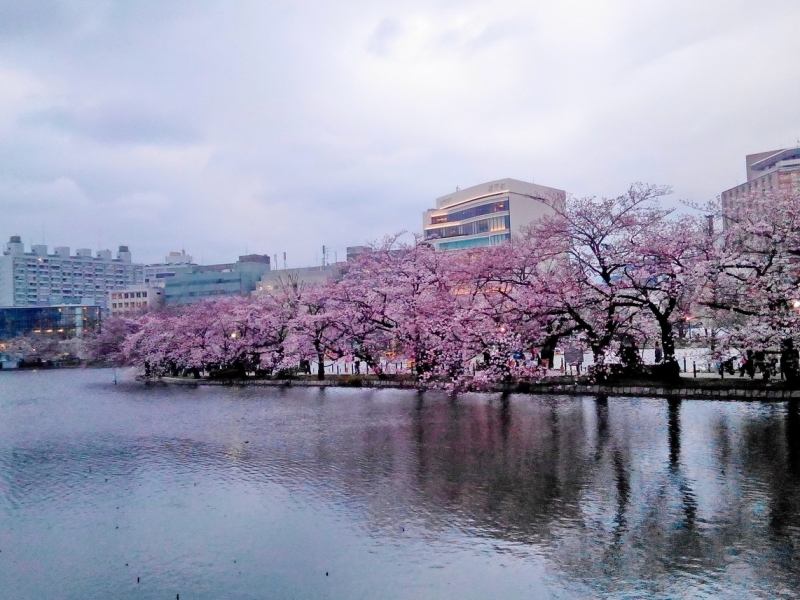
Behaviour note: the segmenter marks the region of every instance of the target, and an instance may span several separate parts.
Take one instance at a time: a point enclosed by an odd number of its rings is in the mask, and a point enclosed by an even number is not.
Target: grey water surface
[[[114,386],[110,369],[0,373],[0,599],[179,599],[456,598],[800,598],[800,408],[797,403],[746,403],[618,398],[427,394],[397,390],[170,387],[126,381]]]

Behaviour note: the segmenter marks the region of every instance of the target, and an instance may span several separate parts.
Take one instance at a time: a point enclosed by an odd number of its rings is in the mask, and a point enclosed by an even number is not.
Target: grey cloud
[[[202,137],[197,130],[184,122],[178,117],[145,110],[141,107],[120,105],[105,105],[97,108],[74,110],[54,109],[28,114],[22,118],[22,123],[29,126],[46,126],[90,139],[97,142],[107,144],[139,144],[178,145],[193,144],[201,141]]]
[[[57,0],[43,0],[39,1],[21,0],[2,0],[0,4],[0,34],[4,37],[22,37],[41,34],[49,34],[74,25],[77,21],[77,11],[67,3]]]
[[[402,6],[387,0],[275,1],[46,0],[0,1],[0,185],[0,211],[0,240],[17,232],[31,239],[46,222],[49,242],[90,247],[100,234],[106,246],[129,242],[140,260],[154,260],[181,246],[206,261],[226,261],[245,251],[289,253],[291,265],[310,264],[322,243],[336,250],[403,229],[419,232],[422,211],[446,191],[506,176],[559,187],[580,196],[616,194],[637,179],[675,185],[675,197],[704,201],[742,180],[744,154],[788,144],[800,135],[795,99],[800,95],[799,37],[800,9],[796,0],[776,0],[761,8],[741,0],[679,0],[661,4],[627,0],[494,0],[406,0]]]
[[[390,54],[392,44],[401,33],[402,29],[400,22],[394,18],[384,18],[377,26],[369,40],[368,47],[369,52],[382,57]]]
[[[534,28],[529,25],[525,28],[522,24],[511,21],[491,21],[473,31],[467,32],[458,28],[452,28],[440,33],[433,47],[459,51],[466,53],[477,52],[501,42],[509,42],[518,36],[530,36],[535,35]]]

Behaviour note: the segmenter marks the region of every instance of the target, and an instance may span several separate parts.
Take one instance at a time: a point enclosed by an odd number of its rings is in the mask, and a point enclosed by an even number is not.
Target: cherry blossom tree
[[[325,379],[325,357],[337,359],[344,355],[342,329],[337,326],[345,316],[339,313],[340,304],[334,301],[336,285],[332,283],[307,286],[294,282],[286,286],[285,296],[294,308],[293,317],[288,324],[289,334],[286,344],[288,355],[292,362],[314,358],[317,364],[317,378],[321,380]]]
[[[666,213],[653,205],[654,201],[668,193],[668,188],[634,183],[622,196],[597,200],[593,198],[572,199],[565,208],[554,207],[555,215],[543,219],[532,227],[528,234],[534,248],[551,247],[551,261],[558,267],[548,284],[552,319],[564,333],[580,332],[593,352],[596,365],[602,369],[612,343],[630,328],[642,306],[642,299],[636,291],[631,289],[630,279],[624,274],[641,261],[638,253],[646,244],[647,237],[663,223]]]
[[[732,325],[731,343],[771,346],[794,338],[799,314],[793,303],[797,299],[800,210],[796,197],[775,199],[724,217],[730,225],[714,238],[695,216],[676,217],[657,204],[668,188],[636,184],[618,198],[576,198],[504,245],[439,253],[419,238],[404,242],[399,235],[388,237],[354,260],[342,281],[306,287],[290,281],[272,294],[257,298],[239,297],[199,303],[163,313],[142,315],[118,330],[125,336],[118,355],[155,375],[182,373],[279,375],[313,358],[323,379],[325,358],[357,357],[382,377],[382,362],[390,357],[407,359],[420,383],[459,389],[486,387],[502,382],[542,377],[544,372],[521,358],[527,350],[553,348],[561,340],[578,340],[592,350],[601,377],[619,346],[625,346],[626,360],[638,359],[635,343],[656,339],[663,345],[665,364],[662,374],[677,375],[674,331],[701,307],[712,311],[719,323],[726,314]]]
[[[660,370],[668,377],[679,377],[679,368],[675,355],[675,323],[684,321],[690,317],[693,298],[703,285],[701,262],[707,258],[710,241],[698,217],[686,216],[676,219],[668,219],[668,211],[651,211],[640,235],[631,235],[623,243],[630,245],[631,262],[623,268],[620,283],[627,288],[626,294],[646,312],[644,321],[652,318],[657,329],[663,351],[664,367]]]
[[[86,337],[85,344],[86,354],[89,359],[110,365],[121,365],[125,363],[125,357],[123,351],[123,346],[128,337],[137,332],[140,327],[139,319],[122,316],[115,316],[103,320],[99,331]]]
[[[706,208],[725,223],[724,229],[717,234],[705,265],[706,287],[700,300],[720,322],[727,324],[729,335],[718,350],[721,355],[733,349],[782,350],[784,363],[791,356],[790,377],[796,377],[796,351],[800,326],[800,291],[800,192],[756,194],[742,199],[733,206],[724,208],[717,204],[711,204]]]

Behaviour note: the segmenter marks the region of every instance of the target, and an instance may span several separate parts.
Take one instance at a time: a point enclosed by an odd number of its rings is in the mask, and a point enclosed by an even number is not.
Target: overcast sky
[[[621,194],[632,181],[674,185],[673,198],[704,202],[745,179],[744,154],[797,145],[800,131],[800,4],[797,0],[545,1],[288,1],[284,2],[0,0],[0,236],[23,235],[23,242],[97,249],[129,245],[136,261],[156,262],[170,250],[184,249],[203,263],[231,261],[244,251],[288,255],[290,267],[314,264],[324,243],[343,257],[345,248],[401,230],[421,231],[421,214],[441,194],[489,180],[511,177],[561,188],[577,196]]]

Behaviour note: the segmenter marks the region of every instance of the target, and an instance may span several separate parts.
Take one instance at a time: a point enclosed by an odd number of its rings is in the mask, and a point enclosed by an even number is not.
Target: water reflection
[[[33,404],[20,401],[31,390],[13,389],[0,406],[6,416],[0,438],[0,514],[12,519],[22,511],[96,510],[119,498],[177,495],[182,486],[216,486],[227,494],[240,494],[243,486],[276,504],[274,485],[288,491],[292,502],[327,508],[356,522],[363,538],[411,548],[405,530],[417,532],[413,553],[393,555],[390,561],[437,562],[445,548],[482,552],[507,553],[545,570],[514,576],[535,578],[555,595],[626,594],[666,598],[690,594],[712,597],[793,597],[800,584],[800,410],[798,403],[759,404],[610,398],[557,398],[469,395],[458,398],[396,391],[326,390],[177,390],[132,386],[122,389],[92,388],[76,380],[72,409],[56,412],[58,397],[38,396]],[[6,529],[0,541],[18,540]],[[463,576],[483,578],[480,568]]]

